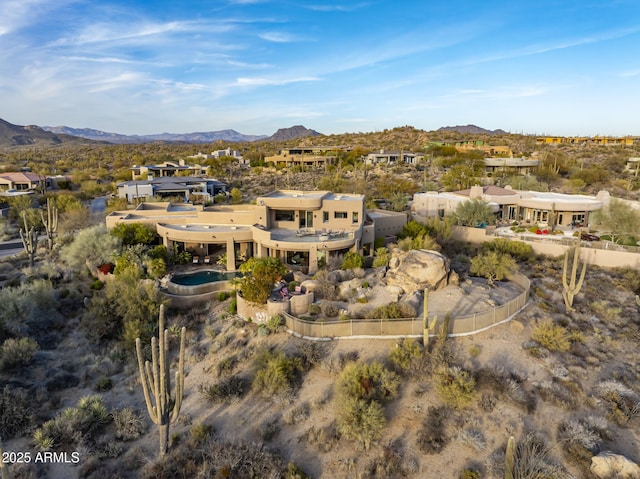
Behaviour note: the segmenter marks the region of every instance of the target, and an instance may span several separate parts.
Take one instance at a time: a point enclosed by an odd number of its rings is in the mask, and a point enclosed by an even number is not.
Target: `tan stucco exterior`
[[[235,270],[239,260],[254,256],[274,256],[293,267],[298,267],[312,273],[331,255],[343,253],[347,250],[373,253],[373,244],[378,232],[397,235],[406,223],[406,214],[390,212],[368,214],[364,207],[365,199],[363,195],[336,194],[324,191],[279,190],[257,198],[255,205],[237,205],[206,207],[189,205],[173,205],[169,203],[143,203],[134,210],[114,212],[107,216],[106,223],[109,228],[123,222],[140,222],[154,225],[164,244],[171,252],[175,249],[189,251],[200,259],[206,258],[211,262],[226,255],[226,268],[230,271]]]

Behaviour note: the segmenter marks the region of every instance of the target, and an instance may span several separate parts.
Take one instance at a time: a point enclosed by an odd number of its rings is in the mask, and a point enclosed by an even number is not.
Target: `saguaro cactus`
[[[424,293],[423,316],[423,343],[425,350],[428,350],[429,344],[429,338],[430,334],[435,328],[437,321],[437,316],[433,318],[432,322],[433,323],[429,324],[428,319],[428,300],[429,290],[425,288]]]
[[[24,225],[24,231],[21,227],[19,231],[25,252],[28,254],[30,261],[30,266],[34,266],[35,253],[36,255],[38,240],[38,232],[33,226],[29,228],[28,225],[26,215],[25,213],[22,214]]]
[[[151,338],[152,361],[143,361],[141,342],[140,338],[136,338],[136,349],[140,375],[146,404],[150,418],[159,427],[160,454],[164,455],[168,451],[169,433],[169,425],[178,418],[182,402],[184,382],[184,357],[186,328],[182,328],[181,332],[178,370],[175,374],[175,396],[171,398],[170,365],[168,354],[169,330],[164,328],[164,305],[160,305],[159,318],[159,336]]]
[[[47,235],[48,243],[48,249],[51,250],[53,246],[53,241],[54,235],[57,231],[58,223],[58,209],[55,204],[51,202],[51,198],[47,198],[47,214],[46,219],[42,210],[40,211],[41,219],[45,229]]]
[[[565,304],[567,313],[574,310],[572,306],[575,295],[579,292],[583,284],[586,272],[586,263],[583,263],[579,279],[577,277],[577,273],[579,260],[580,246],[580,239],[578,238],[576,242],[570,277],[568,279],[568,261],[569,251],[565,252],[563,270],[563,275],[562,279],[563,285],[563,290],[562,294]]]
[[[505,479],[514,479],[515,469],[515,464],[516,446],[514,437],[510,436],[508,440],[505,455]]]

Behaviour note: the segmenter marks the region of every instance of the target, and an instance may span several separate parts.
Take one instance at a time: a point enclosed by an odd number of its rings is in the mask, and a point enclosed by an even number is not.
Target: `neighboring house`
[[[140,179],[149,179],[163,177],[169,177],[181,175],[205,175],[207,168],[199,165],[186,165],[184,160],[179,160],[178,162],[170,161],[166,161],[157,165],[152,165],[134,166],[131,168],[133,180]]]
[[[422,154],[404,151],[389,151],[382,149],[378,152],[370,153],[364,158],[365,163],[371,165],[388,165],[404,163],[405,164],[412,164],[414,165],[419,163],[424,160],[424,155]]]
[[[513,153],[510,147],[505,145],[485,145],[484,141],[480,140],[466,140],[462,141],[435,141],[429,142],[429,145],[444,146],[450,146],[454,147],[459,151],[464,152],[473,150],[480,151],[486,156],[493,156],[498,155],[508,157],[512,157]]]
[[[146,180],[130,180],[117,184],[117,196],[121,198],[126,198],[130,203],[140,198],[169,197],[183,196],[186,203],[191,195],[201,195],[207,197],[212,197],[218,194],[226,193],[227,189],[227,185],[215,179],[189,176],[164,176]]]
[[[337,157],[335,153],[339,149],[333,149],[325,147],[298,147],[294,148],[281,149],[277,155],[267,156],[264,160],[266,164],[272,163],[275,166],[281,163],[288,167],[296,166],[307,167],[325,167],[336,162]]]
[[[534,224],[549,225],[555,219],[554,226],[589,225],[591,213],[600,209],[609,202],[609,192],[601,191],[595,196],[562,194],[558,193],[514,190],[509,187],[503,188],[496,186],[475,186],[470,189],[446,193],[431,192],[414,194],[411,210],[412,216],[417,219],[444,215],[453,213],[458,205],[470,199],[481,199],[488,202],[493,208],[497,221],[502,222],[510,222],[515,221]]]
[[[636,139],[629,137],[597,137],[540,137],[536,138],[536,144],[586,144],[610,146],[616,146],[620,145],[629,146],[633,146]]]
[[[5,173],[0,173],[0,190],[9,190],[22,191],[35,190],[41,187],[45,181],[45,177],[29,172],[9,172]]]
[[[514,158],[490,157],[491,158],[484,158],[485,172],[486,177],[494,177],[498,173],[506,173],[513,176],[520,175],[531,175],[541,162],[537,159]]]
[[[640,169],[640,158],[636,157],[632,158],[629,158],[626,163],[625,168],[625,172],[630,173],[637,177],[639,175]]]
[[[107,216],[106,223],[109,229],[119,223],[138,222],[153,224],[169,251],[189,251],[200,258],[226,258],[226,269],[233,272],[243,258],[269,256],[278,258],[291,267],[313,273],[333,256],[352,251],[373,255],[375,238],[399,234],[406,223],[406,215],[402,213],[372,211],[365,211],[365,199],[363,195],[336,194],[324,191],[279,190],[257,198],[256,204],[213,206],[174,205],[167,203],[142,203],[134,210],[114,212]]]
[[[195,155],[190,156],[187,158],[194,159],[199,159],[203,160],[216,159],[223,157],[231,157],[236,159],[240,164],[244,164],[243,155],[237,150],[228,148],[221,150],[215,150],[208,154],[200,153],[200,152]]]

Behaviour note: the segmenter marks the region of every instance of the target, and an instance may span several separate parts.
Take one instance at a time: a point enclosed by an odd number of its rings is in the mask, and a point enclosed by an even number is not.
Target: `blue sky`
[[[202,132],[231,128],[246,134],[273,134],[278,128],[301,124],[324,133],[365,132],[406,125],[431,131],[442,126],[472,123],[487,128],[534,134],[575,135],[640,135],[640,1],[545,0],[525,1],[353,0],[349,2],[242,0],[124,0],[1,0],[0,5],[0,117],[12,123],[84,127],[129,134]]]

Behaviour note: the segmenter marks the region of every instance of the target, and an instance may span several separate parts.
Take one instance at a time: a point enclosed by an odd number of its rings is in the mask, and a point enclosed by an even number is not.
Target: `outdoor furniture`
[[[204,263],[206,264],[210,264],[211,260],[211,257],[209,256],[205,256],[204,259]]]
[[[194,264],[199,264],[199,256],[195,255],[192,258],[193,265]]]

